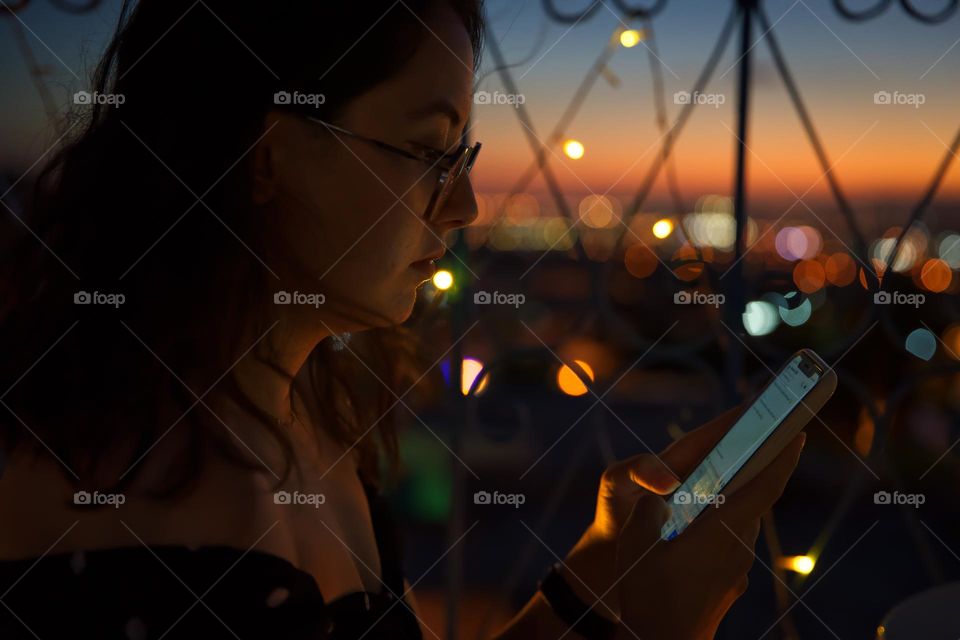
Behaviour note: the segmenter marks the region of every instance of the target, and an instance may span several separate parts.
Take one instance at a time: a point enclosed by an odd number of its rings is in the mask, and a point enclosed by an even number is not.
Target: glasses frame
[[[435,214],[443,207],[462,179],[470,174],[482,145],[477,141],[473,145],[459,144],[453,152],[430,154],[418,154],[380,140],[359,134],[329,122],[310,116],[303,115],[307,120],[323,126],[332,132],[336,132],[373,145],[383,150],[430,166],[431,170],[439,166],[440,172],[436,184],[423,216],[426,221],[432,220]]]

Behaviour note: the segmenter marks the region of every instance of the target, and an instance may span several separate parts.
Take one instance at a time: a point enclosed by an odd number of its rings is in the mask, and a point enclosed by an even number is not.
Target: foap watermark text
[[[304,493],[296,490],[292,492],[282,490],[274,493],[274,503],[280,505],[293,505],[298,506],[303,505],[310,506],[316,509],[321,505],[325,503],[325,495],[321,493]]]
[[[692,492],[680,490],[673,494],[673,503],[680,505],[700,504],[718,507],[726,502],[724,494],[708,494],[696,492]]]
[[[519,493],[502,493],[498,491],[489,492],[482,490],[474,493],[473,499],[475,505],[510,505],[517,509],[525,502],[525,494]]]
[[[281,305],[290,305],[292,304],[313,306],[317,308],[325,303],[325,295],[321,293],[305,293],[297,291],[290,292],[284,291],[279,291],[274,293],[274,303]]]
[[[874,503],[878,505],[906,505],[918,508],[926,502],[925,494],[919,493],[905,493],[897,491],[892,492],[884,491],[879,491],[874,493]]]
[[[474,103],[478,105],[509,105],[516,108],[525,103],[525,94],[514,94],[497,91],[490,92],[486,91],[479,91],[474,94]]]
[[[302,93],[298,91],[289,92],[285,91],[279,91],[274,94],[274,104],[279,105],[304,106],[310,106],[317,108],[325,104],[325,95],[320,93]]]
[[[120,493],[102,493],[98,491],[89,492],[82,490],[74,493],[73,500],[75,505],[82,506],[112,506],[117,509],[126,502],[126,498],[124,494]]]
[[[873,102],[878,105],[903,105],[918,108],[926,102],[926,98],[925,94],[919,93],[902,93],[898,91],[889,92],[887,91],[879,91],[874,94]]]
[[[674,293],[674,304],[685,305],[706,305],[713,306],[717,308],[725,303],[725,295],[716,293],[705,293],[694,290],[692,291],[679,291]]]
[[[125,295],[120,293],[107,293],[96,291],[91,292],[83,291],[74,292],[74,304],[81,305],[96,305],[111,306],[118,308],[125,303]]]
[[[925,303],[925,295],[921,293],[905,293],[897,291],[879,291],[874,293],[874,303],[880,305],[902,305],[911,306],[918,308]]]
[[[704,93],[697,91],[693,92],[683,91],[676,91],[673,97],[674,103],[678,105],[686,105],[691,104],[712,106],[717,109],[726,102],[726,96],[722,93]]]
[[[491,292],[485,291],[478,291],[474,293],[474,303],[481,305],[506,305],[513,306],[517,308],[525,303],[525,295],[521,293],[504,293],[496,291]]]

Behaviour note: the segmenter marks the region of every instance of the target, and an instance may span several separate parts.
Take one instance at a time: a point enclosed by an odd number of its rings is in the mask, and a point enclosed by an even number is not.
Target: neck
[[[293,419],[292,402],[294,394],[294,379],[304,370],[304,366],[315,347],[331,334],[325,329],[319,331],[313,326],[309,331],[288,317],[283,317],[261,338],[251,350],[242,358],[235,368],[234,373],[243,392],[261,409],[285,424]]]

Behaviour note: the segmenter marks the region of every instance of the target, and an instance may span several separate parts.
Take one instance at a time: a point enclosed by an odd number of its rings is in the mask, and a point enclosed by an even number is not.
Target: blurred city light
[[[948,353],[954,360],[960,360],[960,324],[953,324],[944,331],[943,338],[943,342]]]
[[[936,351],[937,341],[933,333],[927,329],[923,328],[918,328],[911,332],[907,337],[905,343],[905,347],[908,352],[923,360],[928,361],[932,358]]]
[[[775,302],[781,319],[786,324],[793,327],[801,326],[809,319],[812,313],[812,304],[809,298],[805,297],[801,298],[800,294],[794,290],[782,296],[775,294],[779,299]],[[773,303],[774,301],[770,299],[770,293],[764,299]]]
[[[846,286],[853,282],[856,277],[856,266],[852,257],[848,253],[841,252],[832,254],[826,261],[824,268],[826,278],[829,283],[836,286]]]
[[[777,308],[772,304],[766,301],[761,300],[748,302],[745,311],[742,316],[744,327],[748,334],[752,336],[759,336],[766,335],[774,331],[779,324],[780,318]]]
[[[822,238],[819,231],[809,226],[788,226],[780,230],[776,235],[775,246],[778,254],[786,260],[792,261],[813,259],[820,251],[822,244]]]
[[[942,259],[932,258],[925,262],[921,270],[920,277],[923,286],[932,292],[937,293],[945,291],[950,285],[952,280],[952,271],[948,263]]]
[[[579,396],[587,393],[588,389],[575,371],[566,365],[562,365],[557,375],[557,383],[561,391],[568,395],[575,396]],[[592,368],[585,362],[576,358],[574,362],[583,368],[592,383],[594,380],[594,373]]]
[[[673,222],[669,219],[664,218],[659,220],[653,225],[652,229],[653,235],[659,239],[664,239],[670,236],[674,228]]]
[[[938,256],[947,263],[952,269],[956,269],[960,268],[960,236],[956,233],[948,233],[942,237],[938,245]]]
[[[885,232],[883,237],[874,241],[870,248],[870,256],[878,266],[878,273],[893,261],[892,267],[894,271],[902,273],[909,271],[926,252],[928,243],[928,235],[925,228],[915,224],[906,233],[898,249],[895,259],[892,253],[901,231],[900,227],[892,227]]]
[[[615,226],[620,217],[621,209],[619,201],[609,196],[588,195],[580,201],[579,214],[585,225],[592,228],[599,229]]]
[[[463,359],[462,364],[461,387],[461,391],[464,396],[468,394],[476,378],[481,372],[484,366],[483,362],[477,359],[468,357]],[[478,385],[474,395],[480,395],[486,388],[489,381],[489,375],[485,374],[483,378]]]
[[[651,275],[656,269],[659,262],[655,253],[648,247],[638,242],[628,247],[625,252],[624,259],[625,266],[628,272],[635,277],[642,279]]]
[[[817,260],[803,259],[796,263],[793,272],[793,280],[799,290],[805,293],[812,293],[822,288],[826,281],[824,266]]]
[[[712,247],[726,251],[731,250],[734,246],[736,236],[735,229],[735,220],[731,214],[718,212],[706,212],[704,213],[696,213],[685,216],[685,227],[691,243],[697,247]]]

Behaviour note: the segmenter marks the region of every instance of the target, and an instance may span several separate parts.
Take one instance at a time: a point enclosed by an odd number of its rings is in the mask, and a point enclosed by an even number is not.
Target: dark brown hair
[[[198,397],[215,385],[255,415],[286,452],[285,479],[293,467],[290,437],[275,419],[256,408],[227,371],[268,327],[265,311],[279,282],[266,265],[281,266],[284,279],[297,268],[250,200],[247,152],[263,132],[265,116],[280,91],[324,94],[318,117],[332,120],[356,96],[399,71],[428,32],[425,26],[437,4],[448,3],[462,19],[478,57],[483,32],[480,0],[331,1],[145,0],[123,3],[118,27],[96,71],[92,92],[123,97],[120,107],[94,99],[88,110],[70,116],[68,140],[40,174],[25,223],[34,232],[19,238],[0,266],[0,376],[6,409],[0,409],[0,443],[8,452],[21,445],[35,452],[51,451],[74,470],[94,470],[101,453],[133,437],[132,463],[147,452],[171,425],[160,418],[169,405],[188,411]],[[422,365],[410,331],[390,326],[358,333],[349,346],[374,373],[326,340],[309,356],[310,392],[323,413],[317,422],[346,447],[358,443],[364,479],[377,482],[380,452],[396,462],[397,449],[392,406]],[[263,470],[208,411],[197,405],[183,419],[192,436],[176,474],[157,495],[174,495],[198,475],[207,439],[236,464]],[[73,304],[79,292],[123,294],[120,307]],[[296,372],[276,371],[289,379]]]

